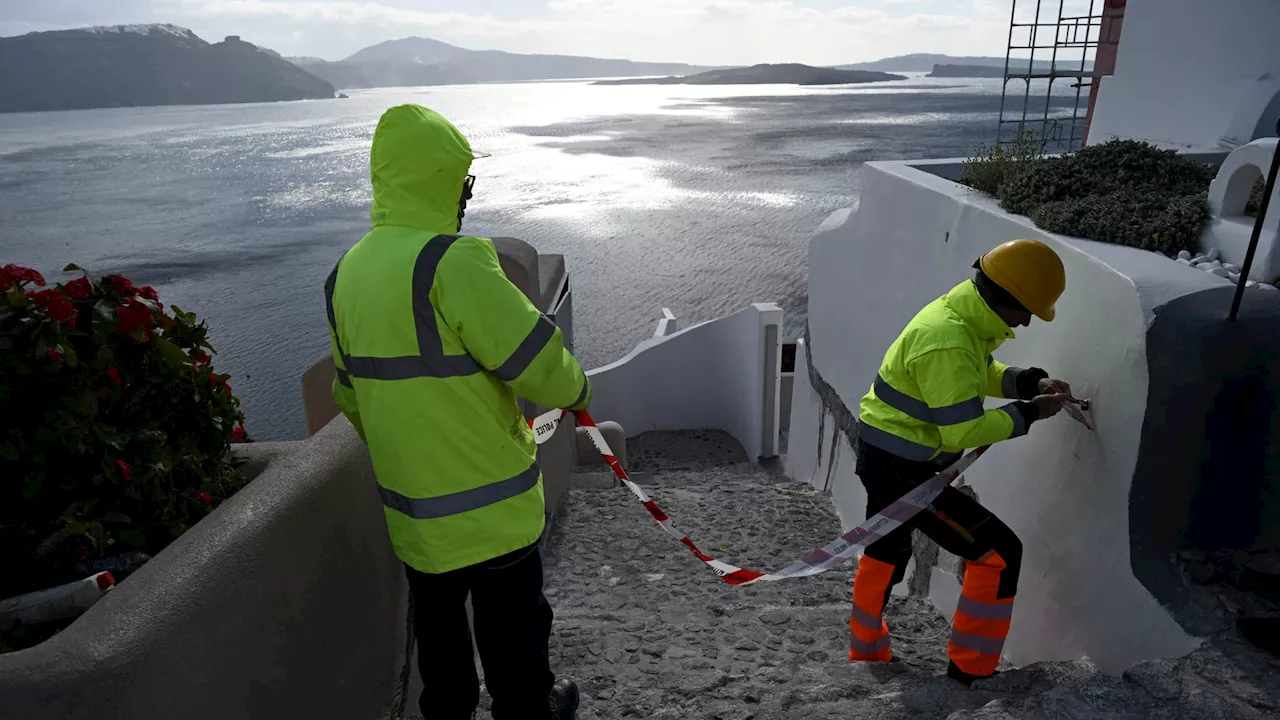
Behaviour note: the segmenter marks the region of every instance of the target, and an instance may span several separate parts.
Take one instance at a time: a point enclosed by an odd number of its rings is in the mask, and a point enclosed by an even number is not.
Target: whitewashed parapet
[[[662,308],[662,318],[659,322],[654,334],[653,338],[661,338],[666,337],[674,333],[678,330],[678,326],[677,319],[669,308]]]
[[[742,444],[750,458],[768,458],[778,455],[783,310],[771,303],[756,304],[731,315],[645,340],[622,360],[588,372],[593,384],[592,415],[599,421],[616,421],[631,436],[653,430],[721,429]],[[674,322],[674,315],[663,320]]]
[[[1213,272],[1211,263],[1216,260],[1222,265],[1243,266],[1256,219],[1245,215],[1244,210],[1256,182],[1260,177],[1265,178],[1277,150],[1278,138],[1262,138],[1231,151],[1210,187],[1208,198],[1213,218],[1200,237],[1204,261],[1192,263],[1198,266],[1210,263],[1205,269]],[[1280,244],[1277,239],[1280,228],[1280,186],[1273,190],[1271,210],[1265,220],[1248,280],[1269,283],[1280,277]],[[1229,268],[1219,276],[1236,281],[1229,276],[1240,272]],[[1182,260],[1195,261],[1197,257],[1183,257]],[[1208,257],[1215,252],[1220,252],[1220,256]]]

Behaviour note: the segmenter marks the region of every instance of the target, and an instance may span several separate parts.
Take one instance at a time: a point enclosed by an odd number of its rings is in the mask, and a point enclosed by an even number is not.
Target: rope
[[[412,655],[415,643],[414,614],[414,600],[412,592],[409,592],[407,607],[405,656],[398,683],[393,695],[389,720],[402,720],[406,708],[408,686],[410,681],[412,669]]]

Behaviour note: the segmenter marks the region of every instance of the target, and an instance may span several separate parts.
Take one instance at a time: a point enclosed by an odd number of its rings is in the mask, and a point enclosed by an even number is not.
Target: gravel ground
[[[1224,631],[1186,658],[1145,662],[1117,678],[1099,673],[1088,661],[1038,664],[1006,671],[969,689],[945,677],[947,622],[921,597],[894,599],[886,612],[900,664],[847,662],[852,565],[816,577],[734,588],[725,584],[658,528],[626,489],[587,482],[571,491],[546,557],[547,594],[556,612],[551,651],[556,674],[576,679],[582,692],[581,720],[631,717],[712,720],[945,718],[951,720],[1142,718],[1264,718],[1280,716],[1280,662]],[[638,480],[706,553],[758,571],[776,569],[837,533],[841,527],[828,499],[766,467],[742,462],[741,448],[716,433],[648,435],[628,444]]]

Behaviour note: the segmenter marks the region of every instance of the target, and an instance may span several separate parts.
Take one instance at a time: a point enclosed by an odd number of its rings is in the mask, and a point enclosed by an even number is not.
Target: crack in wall
[[[806,345],[805,362],[810,385],[819,398],[818,439],[815,459],[821,466],[824,448],[827,450],[826,475],[823,492],[830,492],[833,475],[837,467],[839,454],[838,436],[843,435],[852,451],[858,436],[858,421],[832,386],[825,381],[813,362],[814,348],[810,329],[806,320],[803,337]],[[914,569],[908,581],[908,595],[928,598],[933,568],[940,567],[949,571],[963,584],[964,560],[944,550],[935,542],[922,533],[913,533],[912,550]],[[954,488],[975,500],[979,498],[972,486],[957,484]],[[824,446],[828,415],[833,422],[833,436],[830,446]]]
[[[804,340],[806,345],[805,362],[810,385],[819,398],[819,422],[817,450],[815,460],[821,466],[822,462],[827,416],[830,415],[834,424],[832,443],[828,450],[827,472],[823,492],[830,492],[833,473],[837,464],[839,443],[835,439],[842,433],[851,451],[858,436],[858,421],[842,400],[836,390],[823,378],[814,365],[813,358],[813,341],[807,320],[804,331]]]

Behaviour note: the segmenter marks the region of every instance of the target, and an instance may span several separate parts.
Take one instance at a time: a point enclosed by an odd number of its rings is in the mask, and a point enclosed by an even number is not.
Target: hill
[[[955,65],[1004,68],[1006,59],[1002,57],[986,56],[950,56],[942,54],[910,54],[861,63],[837,66],[837,69],[854,70],[867,70],[897,72],[932,72],[935,65]],[[1022,68],[1026,68],[1028,58],[1014,58],[1010,60],[1011,66],[1015,64]],[[1037,60],[1034,67],[1041,69],[1049,67],[1050,62]],[[1085,69],[1092,69],[1092,62],[1088,62]],[[1060,66],[1071,64],[1064,61],[1059,61]],[[1078,59],[1074,66],[1079,67]]]
[[[596,81],[595,85],[631,85],[650,84],[673,85],[677,84],[688,85],[773,84],[826,85],[864,83],[907,79],[903,76],[879,72],[853,71],[815,67],[799,64],[762,64],[744,68],[719,69],[682,77],[640,78]]]
[[[34,33],[0,39],[0,112],[12,112],[187,104],[243,103],[334,98],[334,87],[273,53],[233,37],[212,45],[188,30],[171,25],[134,25]]]
[[[534,80],[621,77],[666,74],[686,74],[706,69],[678,63],[655,63],[561,55],[528,55],[489,50],[470,50],[427,38],[409,37],[384,42],[361,50],[341,61],[329,62],[308,58],[290,58],[300,67],[327,80],[339,89],[356,88],[527,81]]]

